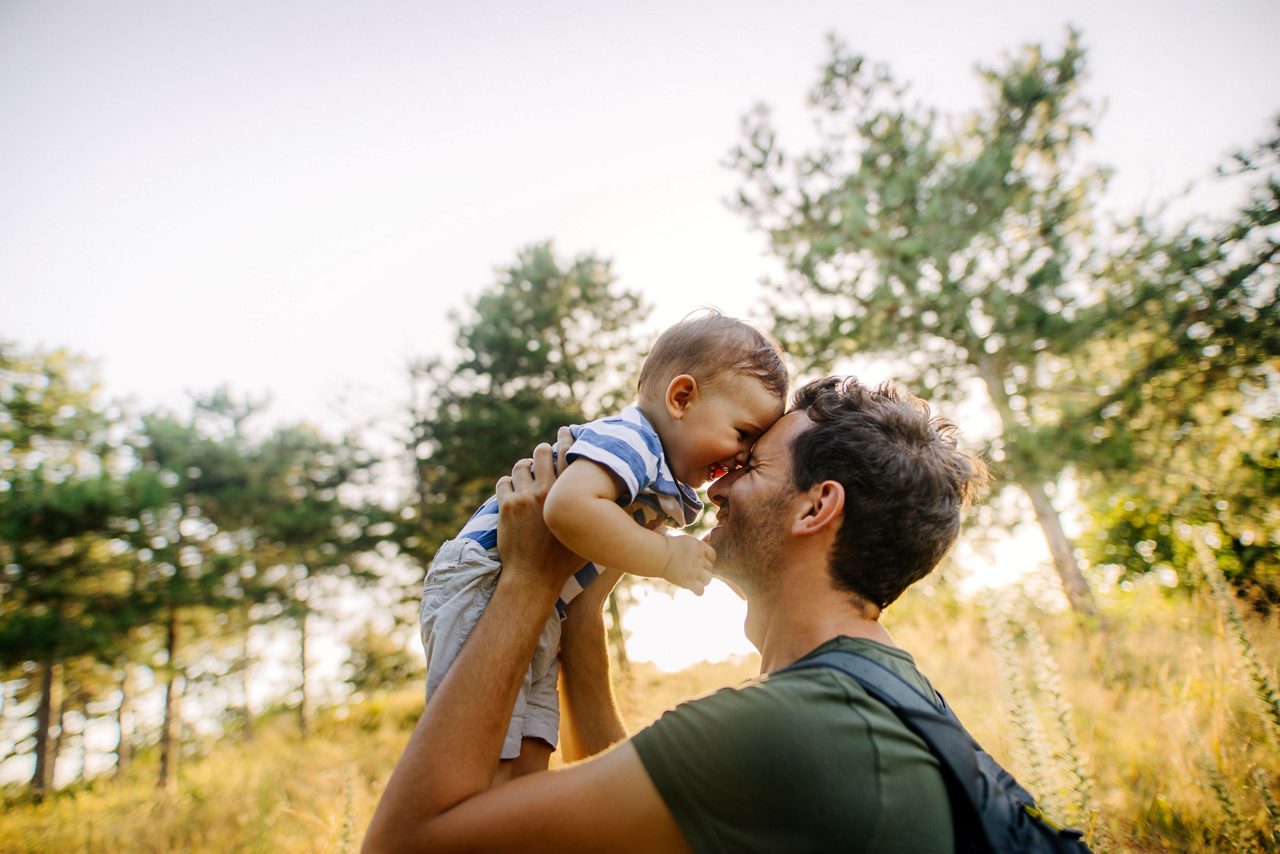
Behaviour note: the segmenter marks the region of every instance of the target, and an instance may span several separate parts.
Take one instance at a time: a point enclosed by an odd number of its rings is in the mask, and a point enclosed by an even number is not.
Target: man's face
[[[717,525],[704,539],[717,550],[715,572],[734,582],[747,594],[768,590],[778,570],[781,555],[789,535],[790,513],[797,495],[791,479],[791,442],[812,423],[804,411],[796,411],[786,415],[774,424],[755,445],[745,465],[714,482],[707,493],[717,507]]]

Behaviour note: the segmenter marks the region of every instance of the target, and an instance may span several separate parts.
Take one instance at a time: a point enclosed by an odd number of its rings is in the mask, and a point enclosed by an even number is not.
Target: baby
[[[598,576],[597,564],[650,578],[663,578],[700,595],[710,580],[716,553],[708,544],[688,535],[667,535],[658,528],[687,526],[696,519],[703,505],[693,490],[743,464],[753,444],[783,413],[788,377],[776,342],[747,324],[714,312],[678,323],[661,334],[641,368],[637,402],[620,413],[572,428],[574,442],[567,455],[568,465],[550,490],[543,511],[548,526],[560,542],[589,562],[569,580],[545,626],[519,694],[501,754],[503,760],[519,758],[524,739],[539,739],[554,749],[558,737],[557,652],[564,607]],[[496,585],[501,563],[497,550],[497,501],[495,496],[482,505],[456,537],[440,546],[425,580],[420,630],[427,659],[427,698],[431,696],[477,622]]]

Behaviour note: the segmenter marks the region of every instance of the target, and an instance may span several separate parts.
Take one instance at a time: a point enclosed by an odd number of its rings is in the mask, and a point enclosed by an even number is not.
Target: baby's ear
[[[673,420],[681,420],[685,415],[691,403],[698,398],[698,386],[696,381],[691,375],[681,374],[672,379],[667,388],[665,400],[666,406],[670,415]]]

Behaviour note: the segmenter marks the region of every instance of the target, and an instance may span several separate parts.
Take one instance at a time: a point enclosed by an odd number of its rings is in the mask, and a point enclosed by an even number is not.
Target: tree
[[[241,507],[249,494],[250,468],[242,438],[233,430],[220,429],[216,415],[221,403],[203,407],[198,401],[187,417],[155,412],[144,416],[132,443],[137,462],[126,481],[127,499],[136,521],[124,535],[138,566],[136,601],[141,612],[148,614],[148,627],[159,630],[162,661],[151,665],[160,674],[164,687],[164,714],[160,743],[159,786],[175,791],[181,739],[181,702],[186,676],[185,644],[193,637],[210,637],[213,615],[237,607],[240,602],[239,573],[244,562],[243,535],[237,524],[248,524]]]
[[[373,547],[379,539],[369,531],[382,520],[382,513],[353,494],[376,460],[350,436],[335,443],[304,423],[278,428],[259,450],[257,465],[261,483],[257,498],[258,516],[254,559],[267,570],[262,582],[284,608],[284,613],[295,621],[299,630],[299,728],[304,737],[309,733],[308,672],[308,619],[316,609],[317,588],[324,580],[337,578],[358,583],[376,580],[377,576],[360,565],[357,556]]]
[[[371,622],[367,622],[348,640],[350,654],[344,667],[344,679],[356,692],[369,693],[397,688],[416,678],[422,678],[424,669],[421,656],[411,654],[400,632],[393,630],[389,632]]]
[[[1089,313],[1097,300],[1094,203],[1105,181],[1102,171],[1077,164],[1077,147],[1089,134],[1090,107],[1080,94],[1085,54],[1074,30],[1056,57],[1029,46],[1000,69],[980,71],[989,96],[980,112],[943,121],[936,112],[907,102],[907,88],[832,37],[828,61],[808,100],[820,134],[815,148],[795,156],[780,148],[766,107],[745,117],[743,138],[730,160],[743,179],[736,205],[767,235],[787,274],[773,285],[779,334],[792,353],[815,368],[858,353],[894,357],[903,382],[941,400],[962,398],[975,380],[985,390],[999,420],[999,434],[986,451],[999,479],[1025,491],[1044,533],[1066,596],[1077,613],[1093,613],[1094,600],[1050,496],[1067,459],[1057,449],[1064,401],[1055,379],[1088,330]]]
[[[105,429],[108,420],[98,397],[92,368],[85,360],[64,351],[21,353],[12,345],[0,341],[0,568],[0,668],[29,665],[37,675],[32,788],[37,800],[52,790],[57,740],[61,736],[63,671],[68,662],[92,655],[107,656],[121,634],[119,615],[128,582],[111,544],[112,521],[118,511],[119,493]]]
[[[1212,526],[1220,536],[1219,559],[1227,576],[1263,609],[1280,602],[1280,519],[1275,512],[1280,485],[1280,311],[1277,295],[1277,259],[1280,243],[1280,119],[1270,140],[1239,154],[1223,173],[1254,181],[1247,205],[1225,222],[1209,229],[1188,226],[1171,234],[1146,232],[1114,263],[1107,298],[1107,323],[1098,325],[1079,365],[1077,381],[1103,390],[1095,401],[1071,417],[1088,431],[1096,474],[1088,479],[1086,494],[1092,522],[1086,541],[1094,560],[1121,566],[1130,575],[1163,566],[1182,569],[1187,583],[1194,583],[1194,550],[1183,526]]]

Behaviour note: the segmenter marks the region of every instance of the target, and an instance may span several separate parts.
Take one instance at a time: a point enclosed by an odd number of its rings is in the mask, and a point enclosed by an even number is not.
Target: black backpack
[[[939,695],[940,705],[936,705],[896,673],[869,658],[847,650],[832,649],[791,665],[782,672],[820,667],[834,669],[851,676],[871,696],[892,710],[912,732],[921,738],[940,762],[952,809],[957,852],[1054,852],[1058,854],[1086,854],[1090,851],[1078,829],[1057,827],[1045,821],[1030,794],[974,740]]]

